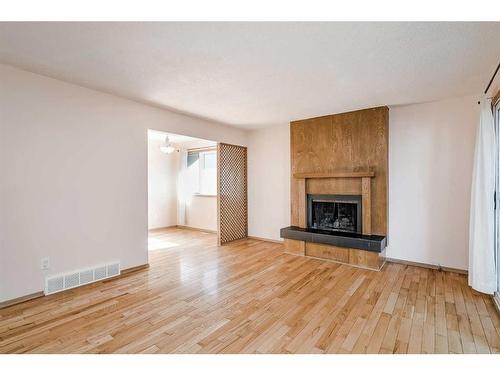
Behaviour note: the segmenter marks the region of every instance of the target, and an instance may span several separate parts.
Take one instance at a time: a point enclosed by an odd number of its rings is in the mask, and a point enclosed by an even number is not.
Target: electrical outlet
[[[46,270],[49,269],[50,266],[49,259],[47,256],[46,258],[42,258],[41,261],[40,267],[42,270]]]

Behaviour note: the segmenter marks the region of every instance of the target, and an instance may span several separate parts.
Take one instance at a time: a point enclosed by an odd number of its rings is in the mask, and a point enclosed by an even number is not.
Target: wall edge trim
[[[409,261],[401,259],[387,257],[386,260],[388,262],[401,264],[432,269],[458,273],[467,275],[468,271],[466,270],[449,267],[432,264],[419,262]]]
[[[37,292],[22,296],[12,299],[0,302],[0,309],[10,307],[21,303],[30,301],[39,298],[46,296],[44,291]],[[111,278],[104,280],[99,280],[105,282],[127,276],[131,273],[145,269],[149,268],[149,263],[148,263],[128,268],[121,271],[120,275],[115,276]],[[93,284],[93,283],[89,284],[85,284],[72,289],[71,290],[82,288],[81,287]]]

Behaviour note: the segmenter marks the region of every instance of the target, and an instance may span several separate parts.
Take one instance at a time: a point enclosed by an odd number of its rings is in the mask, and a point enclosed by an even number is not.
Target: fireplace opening
[[[307,221],[308,228],[323,230],[358,233],[362,233],[361,206],[362,199],[361,195],[314,195],[308,194],[307,199],[308,223]]]

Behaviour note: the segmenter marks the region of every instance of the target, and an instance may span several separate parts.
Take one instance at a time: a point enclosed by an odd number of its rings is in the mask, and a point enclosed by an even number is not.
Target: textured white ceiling
[[[482,93],[498,62],[500,55],[500,23],[163,23],[0,23],[0,61],[35,72],[179,111],[245,128],[253,128],[286,123],[292,120],[381,105],[394,105],[435,100],[450,97]]]

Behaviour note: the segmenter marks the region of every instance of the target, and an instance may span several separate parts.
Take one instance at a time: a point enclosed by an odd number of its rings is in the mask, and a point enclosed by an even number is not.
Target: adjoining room
[[[148,228],[149,232],[148,247],[149,251],[169,248],[178,245],[174,239],[183,233],[209,238],[216,244],[217,238],[217,142],[152,130],[148,130]]]

